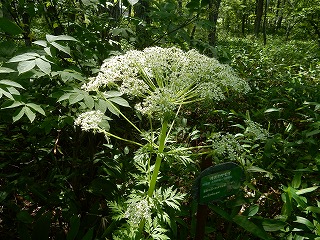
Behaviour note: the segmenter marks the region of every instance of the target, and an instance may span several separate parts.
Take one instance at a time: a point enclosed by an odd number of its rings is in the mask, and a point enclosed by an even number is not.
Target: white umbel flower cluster
[[[83,131],[89,131],[91,130],[95,132],[101,132],[101,127],[100,129],[99,125],[102,121],[104,117],[104,115],[101,111],[97,110],[99,111],[91,111],[80,114],[74,123],[75,125],[80,126]]]
[[[127,218],[129,223],[132,225],[139,225],[140,221],[143,219],[149,219],[151,216],[151,207],[146,198],[142,200],[137,202],[134,202],[130,203],[125,213],[125,218]]]
[[[267,139],[269,135],[268,131],[262,127],[259,123],[254,122],[250,120],[245,120],[247,127],[245,131],[245,135],[255,140],[262,140],[262,141]]]
[[[158,114],[163,114],[174,110],[179,105],[192,101],[205,99],[212,101],[218,101],[225,98],[224,93],[231,91],[242,93],[247,93],[250,89],[247,83],[238,77],[229,66],[219,63],[216,59],[207,57],[194,50],[185,52],[175,47],[168,48],[154,47],[150,47],[142,51],[132,50],[121,56],[115,56],[106,60],[102,66],[98,75],[81,87],[87,91],[95,91],[103,89],[107,87],[111,88],[115,87],[122,93],[127,95],[132,98],[140,99],[142,101],[135,108],[143,113],[151,115]]]

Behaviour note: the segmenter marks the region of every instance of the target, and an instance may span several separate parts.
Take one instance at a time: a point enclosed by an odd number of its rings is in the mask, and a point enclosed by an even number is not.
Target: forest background
[[[199,239],[320,239],[320,204],[319,200],[320,146],[319,142],[320,126],[320,5],[318,0],[179,0],[175,1],[145,0],[106,1],[101,0],[1,0],[0,21],[0,198],[0,239],[7,239]],[[167,136],[167,145],[160,150],[162,121],[155,121],[152,126],[147,119],[134,111],[132,99],[113,91],[103,100],[85,91],[81,86],[97,75],[103,60],[131,51],[154,47],[178,47],[185,51],[195,49],[204,55],[218,59],[220,63],[230,65],[238,76],[249,84],[251,91],[244,95],[225,92],[226,99],[210,105],[193,105],[177,114]],[[210,205],[206,209],[204,234],[196,225],[200,220],[196,214],[198,206],[191,194],[192,185],[204,167],[230,161],[240,164],[246,172],[244,182],[238,194]],[[157,179],[155,194],[149,197],[154,203],[147,218],[142,217],[138,228],[134,230],[128,218],[128,212],[132,203],[140,203],[139,194],[143,195],[149,183],[150,167],[139,165],[139,158],[147,148],[152,165],[157,156],[164,159],[160,167],[161,178]],[[83,131],[73,123],[80,114],[89,110],[101,110],[108,118],[108,130],[112,135],[107,139],[103,134]],[[132,124],[155,136],[154,145],[143,145],[146,136],[134,129]],[[122,139],[132,139],[143,144],[138,145]],[[232,153],[238,151],[235,158]]]

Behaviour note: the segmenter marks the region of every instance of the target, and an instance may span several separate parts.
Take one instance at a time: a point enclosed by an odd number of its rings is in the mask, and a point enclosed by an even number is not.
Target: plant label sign
[[[230,163],[225,163],[210,167],[204,170],[197,179],[194,187],[196,192],[196,198],[200,204],[207,204],[214,201],[222,199],[226,197],[237,193],[241,185],[243,177],[243,171],[241,167],[234,163],[228,162]]]

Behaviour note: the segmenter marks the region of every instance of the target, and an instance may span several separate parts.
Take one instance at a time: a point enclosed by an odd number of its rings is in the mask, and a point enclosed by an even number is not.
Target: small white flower
[[[92,111],[83,113],[78,116],[74,123],[75,125],[80,126],[83,131],[89,131],[91,130],[101,132],[101,127],[100,129],[99,125],[102,121],[104,117],[104,115],[101,111],[97,110],[99,111]]]
[[[151,207],[146,198],[142,200],[137,202],[134,202],[130,203],[125,213],[125,218],[128,218],[128,222],[133,225],[139,225],[140,221],[143,219],[147,219],[151,218]]]
[[[115,56],[105,61],[101,67],[100,72],[97,77],[92,79],[87,83],[83,85],[83,90],[92,91],[107,87],[116,87],[122,93],[127,95],[132,98],[136,98],[141,101],[136,107],[141,113],[160,117],[167,113],[172,112],[182,103],[196,100],[205,99],[211,101],[218,101],[225,98],[224,93],[230,90],[241,93],[247,93],[250,89],[247,83],[238,77],[229,66],[221,64],[216,59],[207,57],[194,50],[185,52],[175,47],[168,48],[154,47],[150,47],[142,51],[132,50],[121,56]],[[180,94],[186,91],[186,94]],[[192,87],[192,91],[188,92],[189,91]]]

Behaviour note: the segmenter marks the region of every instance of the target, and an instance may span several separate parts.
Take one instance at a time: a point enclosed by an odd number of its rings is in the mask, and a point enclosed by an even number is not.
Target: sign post
[[[198,210],[197,217],[201,218],[201,210],[205,206],[207,209],[207,205],[224,199],[229,196],[236,194],[239,190],[241,186],[244,177],[244,173],[242,168],[238,165],[232,162],[228,162],[212,166],[207,168],[200,173],[195,182],[192,189],[194,198],[198,204]],[[198,235],[196,232],[196,240],[202,240],[204,236],[204,232],[205,224],[197,222],[197,230],[202,232]],[[198,225],[201,224],[201,226]]]

